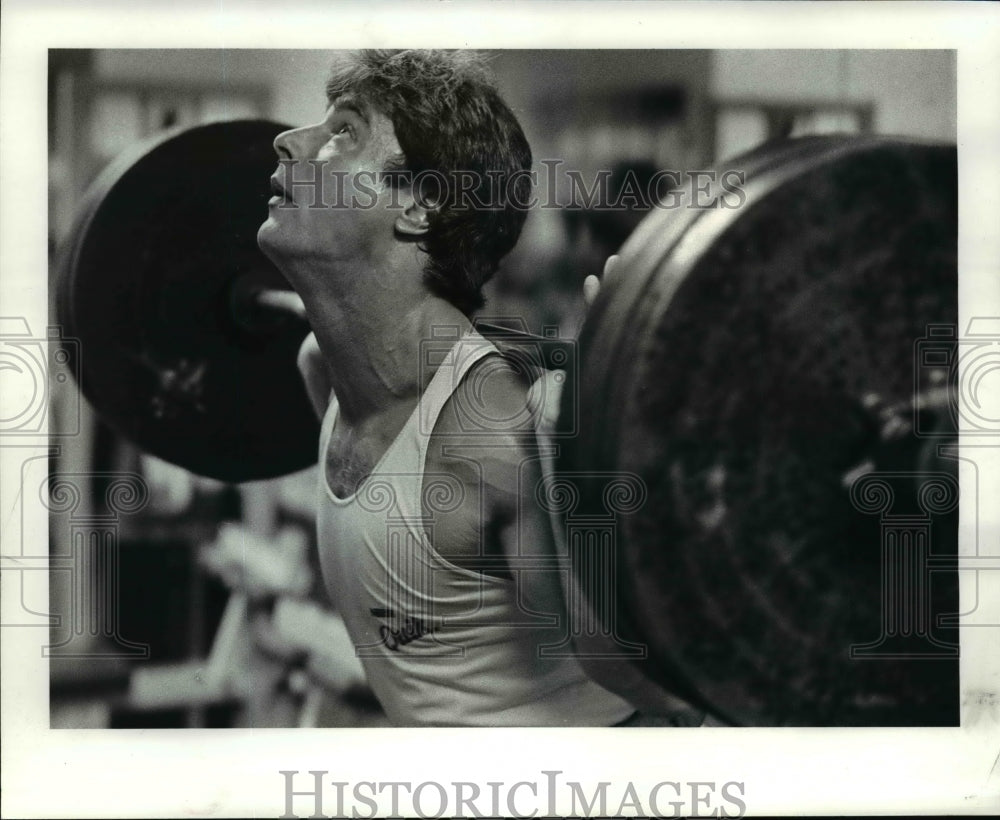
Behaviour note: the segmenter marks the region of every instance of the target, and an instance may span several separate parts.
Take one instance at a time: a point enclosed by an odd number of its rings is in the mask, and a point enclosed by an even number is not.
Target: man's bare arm
[[[520,600],[529,612],[559,616],[565,609],[551,526],[547,512],[538,505],[543,459],[552,455],[539,448],[535,433],[535,419],[529,408],[528,387],[515,372],[495,360],[483,363],[491,374],[467,378],[457,390],[463,400],[450,403],[450,410],[465,419],[446,417],[444,436],[440,439],[446,450],[437,464],[444,470],[462,478],[478,518],[480,511],[483,517],[480,527],[459,529],[460,516],[451,516],[438,527],[438,550],[447,552],[446,557],[461,565],[464,558],[484,555],[504,558],[508,573],[517,578]],[[537,566],[540,560],[547,568],[526,570],[525,566]],[[479,407],[480,412],[463,409]]]

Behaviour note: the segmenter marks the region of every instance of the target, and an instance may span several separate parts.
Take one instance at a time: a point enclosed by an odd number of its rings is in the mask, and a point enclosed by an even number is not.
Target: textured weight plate
[[[217,123],[171,133],[136,148],[107,167],[89,190],[60,260],[57,306],[65,334],[80,339],[81,390],[112,428],[145,450],[199,474],[233,482],[269,478],[314,464],[318,427],[295,364],[297,350],[309,327],[292,316],[250,329],[237,320],[233,302],[238,290],[258,285],[288,288],[281,275],[257,248],[256,231],[267,215],[269,179],[277,163],[271,142],[286,126],[255,120]]]
[[[607,513],[607,475],[632,474],[644,484],[647,501],[638,511],[617,510],[612,595],[595,604],[603,635],[647,647],[648,657],[629,661],[629,670],[736,723],[771,725],[883,725],[957,723],[957,632],[935,616],[957,612],[955,554],[957,485],[952,461],[928,458],[928,440],[913,432],[913,397],[927,375],[916,364],[917,345],[932,325],[957,321],[957,172],[955,148],[872,138],[829,137],[781,142],[726,164],[746,171],[746,201],[738,208],[658,210],[649,216],[623,248],[622,277],[602,292],[580,336],[580,382],[566,385],[577,401],[580,434],[563,448],[559,470],[575,479],[580,499],[576,514]],[[589,672],[613,688],[620,674],[607,660],[587,663]],[[592,568],[577,560],[577,581],[586,588]],[[894,494],[890,506],[878,507],[887,489]]]

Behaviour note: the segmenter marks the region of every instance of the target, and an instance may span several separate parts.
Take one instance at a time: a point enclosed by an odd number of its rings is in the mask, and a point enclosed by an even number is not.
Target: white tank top
[[[428,441],[442,407],[470,367],[483,356],[499,352],[473,331],[452,347],[428,385],[411,417],[356,494],[344,499],[336,498],[326,480],[326,456],[338,409],[334,398],[324,417],[320,442],[318,525],[319,552],[323,576],[333,602],[343,618],[371,686],[390,719],[399,726],[579,726],[614,725],[633,713],[635,708],[589,679],[573,657],[539,657],[538,645],[559,643],[561,636],[550,626],[540,627],[516,606],[516,582],[458,567],[436,552],[427,533],[433,531],[433,520],[424,520],[421,501]],[[448,476],[442,476],[440,491],[448,494]]]

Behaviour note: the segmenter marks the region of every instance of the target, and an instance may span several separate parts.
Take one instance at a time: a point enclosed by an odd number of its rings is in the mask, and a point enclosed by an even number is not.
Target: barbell
[[[556,430],[556,480],[572,490],[573,504],[559,511],[571,552],[574,582],[590,613],[588,626],[573,633],[582,662],[594,679],[652,709],[658,692],[675,693],[734,723],[774,725],[957,723],[957,626],[942,616],[957,613],[955,469],[938,445],[954,439],[950,358],[925,367],[915,358],[930,330],[957,321],[957,167],[955,147],[875,137],[816,137],[769,144],[726,165],[745,176],[741,208],[725,208],[716,190],[705,204],[680,191],[670,209],[654,209],[622,248],[622,275],[602,290],[583,326]],[[147,451],[199,474],[234,482],[278,476],[316,462],[318,426],[293,361],[308,327],[295,294],[257,247],[255,234],[266,213],[278,123],[247,121],[211,124],[164,135],[119,158],[100,175],[87,195],[59,259],[56,305],[65,336],[78,339],[80,389],[112,428]],[[509,352],[547,350],[554,363],[569,353],[553,342],[483,326]],[[631,482],[633,499],[610,498]]]
[[[217,123],[164,135],[124,153],[99,175],[84,198],[60,257],[56,306],[63,333],[80,340],[80,362],[75,366],[81,390],[110,427],[148,452],[199,474],[234,482],[272,477],[306,467],[315,461],[318,425],[293,362],[309,324],[292,312],[268,310],[254,298],[266,290],[290,290],[279,272],[256,247],[256,233],[270,197],[268,181],[276,162],[271,142],[283,128],[267,120]]]

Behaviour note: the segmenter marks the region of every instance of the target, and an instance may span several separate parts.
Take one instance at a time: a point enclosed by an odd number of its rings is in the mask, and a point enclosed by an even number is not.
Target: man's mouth
[[[293,202],[291,197],[275,175],[270,178],[270,187],[273,195],[272,200],[277,198],[284,202]]]

